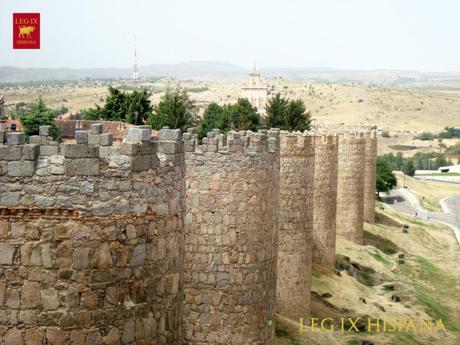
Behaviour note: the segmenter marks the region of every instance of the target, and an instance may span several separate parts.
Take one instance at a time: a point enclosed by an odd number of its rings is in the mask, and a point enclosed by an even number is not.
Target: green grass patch
[[[414,150],[419,148],[418,146],[408,145],[402,145],[398,144],[396,145],[389,145],[389,148],[393,150],[400,151],[405,151]]]
[[[314,287],[327,288],[328,286],[328,284],[320,279],[319,277],[312,275],[312,284]]]
[[[363,284],[370,287],[375,286],[375,281],[372,276],[375,271],[373,268],[369,267],[363,267],[361,271],[357,271],[357,280]]]
[[[400,223],[392,218],[382,213],[378,212],[376,212],[375,215],[375,220],[376,224],[380,224],[392,227],[401,227],[401,223]]]
[[[451,323],[450,319],[451,319],[449,310],[440,303],[439,299],[431,293],[424,289],[420,287],[416,291],[415,296],[418,301],[426,307],[426,311],[429,316],[436,320],[442,319],[443,322],[447,328],[453,331],[460,330],[455,324]]]
[[[367,245],[371,245],[377,248],[387,255],[391,255],[395,254],[401,250],[395,243],[382,236],[366,231],[364,231],[364,244]]]
[[[385,265],[391,265],[392,263],[388,260],[382,256],[378,253],[369,253],[369,255],[373,257],[376,260],[384,264]]]
[[[275,336],[278,337],[282,338],[283,337],[290,337],[289,333],[286,331],[282,329],[276,328],[275,331]]]
[[[449,300],[453,298],[453,294],[457,291],[456,281],[454,277],[439,268],[432,262],[426,258],[421,256],[415,256],[410,266],[401,268],[401,273],[406,275],[410,280],[408,281],[414,290],[413,294],[419,304],[423,305],[427,314],[435,320],[441,319],[448,330],[458,332],[460,328],[455,319],[454,311],[449,306]]]
[[[429,282],[446,282],[449,278],[446,274],[437,268],[432,262],[425,258],[421,256],[415,256],[415,260],[418,265],[420,269],[419,274],[420,272],[420,278]]]
[[[278,328],[276,328],[275,331],[275,335],[277,339],[283,340],[283,344],[290,345],[302,345],[302,343],[298,340],[296,339],[286,331]]]
[[[423,222],[418,220],[412,219],[414,220],[410,220],[411,223],[417,225],[422,228],[424,228],[426,225],[427,224]]]
[[[361,340],[359,339],[355,339],[357,338],[349,340],[345,343],[348,345],[359,345],[361,344]]]

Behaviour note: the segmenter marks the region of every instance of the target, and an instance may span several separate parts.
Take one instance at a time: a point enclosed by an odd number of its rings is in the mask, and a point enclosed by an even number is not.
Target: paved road
[[[444,199],[443,201],[444,203],[447,207],[448,208],[444,207],[445,212],[447,212],[451,213],[453,218],[454,218],[454,225],[455,223],[458,228],[460,228],[460,196],[455,196],[457,197],[452,197]]]
[[[451,183],[455,183],[460,184],[460,176],[415,176],[416,179],[424,180],[428,180],[440,182]]]
[[[407,189],[400,188],[391,191],[389,195],[382,198],[384,202],[400,212],[420,218],[428,220],[434,220],[450,226],[453,230],[459,244],[460,244],[460,196],[454,196],[442,199],[441,201],[441,205],[444,211],[443,213],[437,212],[432,212],[422,208],[417,197],[414,195]]]

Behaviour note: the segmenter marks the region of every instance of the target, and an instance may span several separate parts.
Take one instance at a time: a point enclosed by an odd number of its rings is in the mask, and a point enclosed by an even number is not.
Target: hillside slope
[[[460,304],[459,295],[460,269],[458,265],[460,258],[460,250],[450,229],[439,224],[412,219],[386,208],[379,211],[376,225],[365,224],[365,246],[359,246],[342,238],[337,239],[337,268],[333,270],[318,266],[314,267],[312,287],[312,313],[314,317],[339,319],[348,317],[361,318],[366,321],[358,321],[362,333],[350,332],[341,333],[340,329],[333,332],[310,332],[302,334],[291,324],[291,331],[284,324],[278,328],[276,345],[330,344],[359,345],[365,340],[377,345],[418,344],[458,344],[460,340]],[[380,332],[367,332],[367,317],[389,320],[396,318],[412,319],[417,322],[421,319],[442,320],[447,332],[440,331],[442,327],[433,326],[431,334],[426,327],[421,327],[416,323],[415,333],[411,327],[403,327],[400,332],[382,332],[384,325],[380,324]],[[409,232],[404,234],[401,230],[401,224],[409,224]],[[399,259],[400,253],[404,253],[404,259]],[[336,330],[341,324],[336,321]]]

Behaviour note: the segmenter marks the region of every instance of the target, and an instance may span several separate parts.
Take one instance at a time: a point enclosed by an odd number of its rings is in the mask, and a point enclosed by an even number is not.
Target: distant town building
[[[247,85],[242,87],[241,94],[241,98],[247,98],[252,105],[257,108],[260,114],[266,115],[265,106],[267,98],[267,87],[261,80],[260,74],[256,72],[255,64],[254,66],[254,70],[249,76],[249,80]]]
[[[4,109],[4,96],[2,95],[0,95],[0,121],[2,118],[3,120],[5,116]]]
[[[134,41],[134,55],[133,72],[133,79],[136,84],[139,80],[138,66],[137,53],[136,38]]]
[[[450,166],[440,167],[438,168],[437,172],[442,173],[460,173],[460,164],[458,165],[454,165]]]

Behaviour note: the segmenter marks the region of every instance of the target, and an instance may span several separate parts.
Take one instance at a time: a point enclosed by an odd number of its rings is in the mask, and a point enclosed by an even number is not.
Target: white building
[[[254,70],[249,76],[249,80],[247,85],[243,86],[241,90],[241,98],[247,98],[252,105],[257,108],[258,112],[262,115],[266,114],[265,110],[265,106],[267,98],[267,86],[262,83],[261,79],[260,74],[256,72],[255,67]]]
[[[438,168],[438,171],[436,172],[443,173],[460,173],[460,164],[456,165],[443,167]]]

